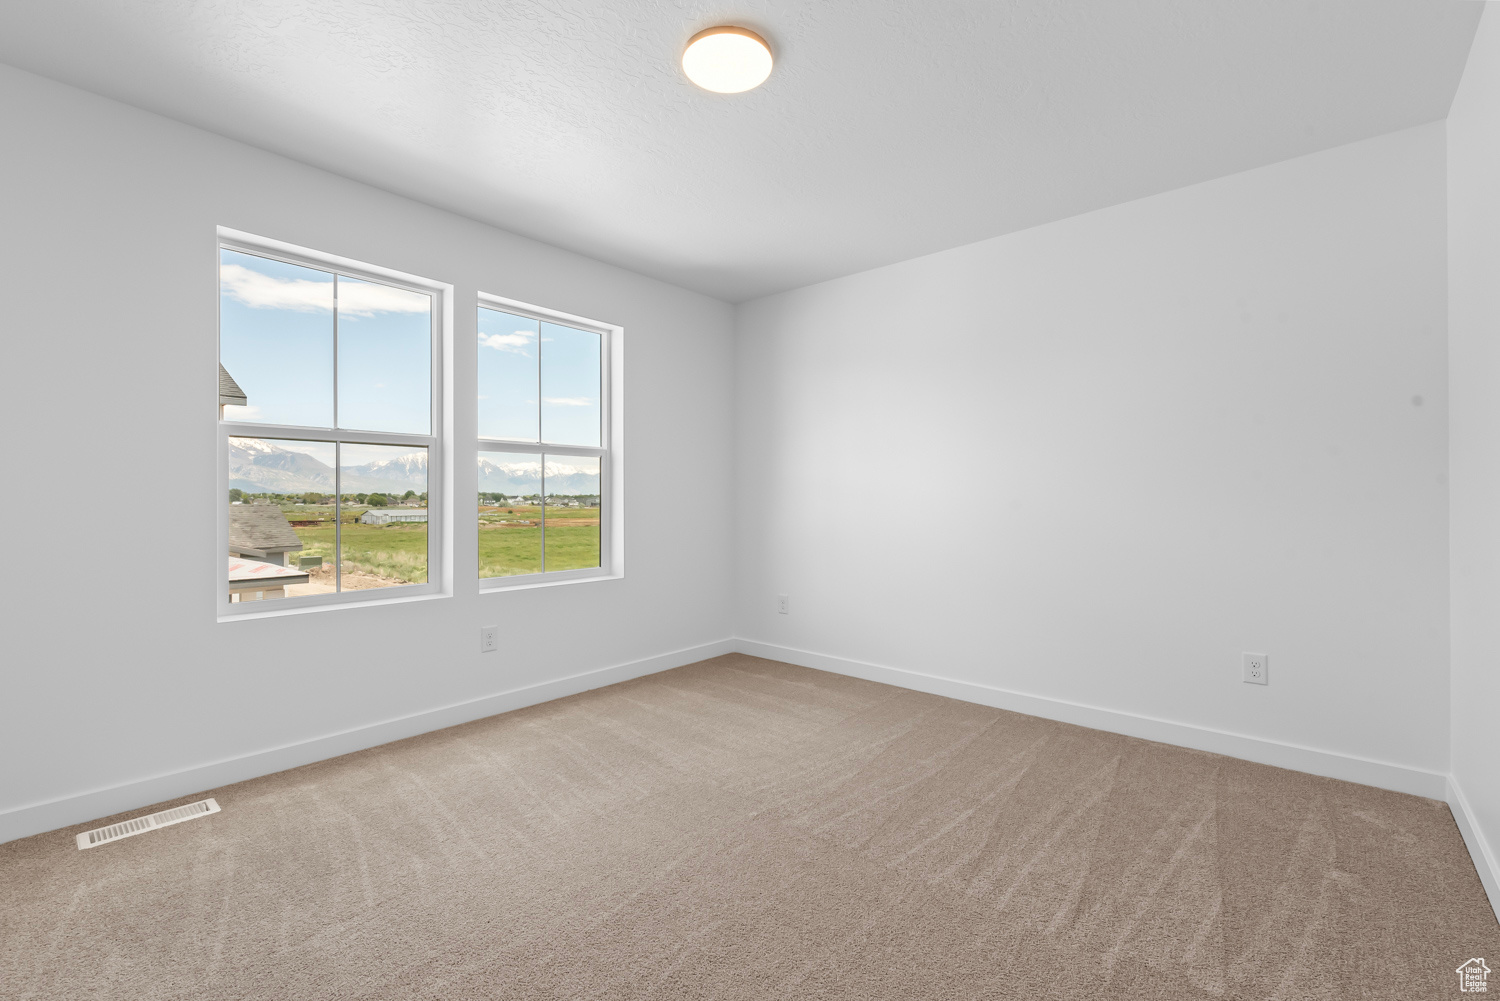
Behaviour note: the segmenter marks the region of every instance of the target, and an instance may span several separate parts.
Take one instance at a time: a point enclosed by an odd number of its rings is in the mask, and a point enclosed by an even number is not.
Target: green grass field
[[[356,519],[366,508],[345,508],[341,536],[345,569],[421,584],[427,580],[428,536],[426,524],[362,525]],[[479,578],[542,572],[542,508],[534,506],[479,507]],[[599,508],[552,508],[547,511],[545,569],[551,571],[600,566]],[[335,561],[333,510],[331,505],[285,505],[283,510],[305,548],[294,556],[319,556],[328,564]]]
[[[428,536],[426,524],[399,524],[384,526],[370,526],[347,521],[342,525],[341,536],[345,569],[372,574],[412,583],[423,583],[427,581]],[[334,526],[331,519],[316,527],[293,527],[305,548],[296,556],[321,556],[326,563],[334,560]]]
[[[479,578],[542,572],[543,568],[541,508],[537,506],[480,506],[479,511]],[[545,570],[550,571],[598,567],[600,558],[599,508],[553,508],[548,510],[545,537]]]

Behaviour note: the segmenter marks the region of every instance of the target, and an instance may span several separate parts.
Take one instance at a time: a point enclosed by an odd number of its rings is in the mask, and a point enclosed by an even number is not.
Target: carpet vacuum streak
[[[1500,931],[1446,804],[739,655],[731,655],[216,790],[222,813],[80,853],[72,835],[119,817],[0,845],[0,997],[20,999],[1046,999],[1430,999],[1458,997],[1455,967],[1473,956],[1500,960]]]

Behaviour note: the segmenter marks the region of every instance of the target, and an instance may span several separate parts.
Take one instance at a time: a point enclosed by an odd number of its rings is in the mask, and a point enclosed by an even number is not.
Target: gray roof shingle
[[[271,504],[230,505],[229,550],[251,556],[302,549],[303,545],[278,506]]]
[[[247,399],[246,395],[221,363],[219,369],[219,405],[245,405]]]

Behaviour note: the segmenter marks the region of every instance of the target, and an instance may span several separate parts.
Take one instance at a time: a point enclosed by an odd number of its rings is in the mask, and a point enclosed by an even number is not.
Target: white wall
[[[1449,206],[1451,443],[1452,773],[1469,819],[1471,848],[1488,863],[1479,865],[1487,879],[1492,902],[1500,904],[1500,884],[1495,852],[1500,843],[1500,728],[1495,711],[1500,705],[1500,390],[1500,181],[1500,17],[1489,8],[1480,23],[1466,71],[1447,124]]]
[[[913,685],[938,677],[1437,773],[1448,771],[1444,127],[1426,126],[744,305],[732,350],[728,306],[0,66],[5,301],[0,403],[12,432],[5,491],[13,499],[0,670],[0,840],[711,654],[732,630],[791,660],[807,650],[906,670]],[[201,548],[215,543],[214,429],[195,390],[215,361],[214,227],[223,225],[454,283],[459,304],[481,289],[624,325],[627,331],[627,579],[481,596],[474,585],[473,524],[457,521],[452,598],[219,624]],[[1500,417],[1479,384],[1500,363],[1481,331],[1500,306],[1478,274],[1495,244],[1457,218],[1496,207],[1484,167],[1500,157],[1479,130],[1495,114],[1494,25],[1484,27],[1455,117],[1454,340],[1455,448],[1454,767],[1490,832],[1497,831],[1494,730],[1481,722],[1497,691],[1484,666],[1500,643],[1486,612],[1500,583],[1499,482],[1478,459],[1494,452]],[[142,573],[95,569],[120,532],[168,539]],[[473,384],[473,313],[456,310],[456,384]],[[1240,650],[1271,654],[1271,686],[1239,683]],[[474,627],[496,622],[506,631],[506,653],[480,656]],[[670,506],[680,470],[703,485],[704,503]],[[473,427],[472,399],[457,393],[457,427]],[[471,465],[458,464],[457,496],[473,492]],[[792,614],[775,614],[774,594],[791,594]]]
[[[1336,773],[1440,796],[1448,751],[1444,130],[1439,122],[743,305],[737,313],[737,633],[788,659],[859,671],[861,662],[1400,766]],[[1270,686],[1241,683],[1241,651],[1270,654]],[[776,613],[775,594],[790,594],[791,614]]]
[[[3,664],[0,668],[0,841],[371,743],[623,676],[557,682],[578,673],[648,658],[623,673],[666,667],[706,655],[672,653],[729,637],[731,309],[725,304],[521,238],[37,77],[0,66],[3,316],[6,513]],[[453,597],[219,624],[210,551],[216,548],[215,425],[207,387],[216,370],[216,226],[222,225],[454,284],[457,387],[474,385],[476,290],[621,324],[626,328],[627,578],[480,596],[476,590],[475,523],[456,519]],[[473,391],[456,393],[457,498],[474,496]],[[375,724],[538,684],[531,692],[369,730]],[[478,627],[501,625],[503,653],[479,655]],[[700,491],[690,505],[672,501],[684,481]]]

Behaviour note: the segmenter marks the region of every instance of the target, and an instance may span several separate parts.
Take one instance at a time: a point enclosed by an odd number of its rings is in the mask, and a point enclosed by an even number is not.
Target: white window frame
[[[224,420],[218,420],[218,451],[216,491],[219,501],[216,577],[219,621],[442,596],[451,593],[446,558],[451,549],[446,490],[448,457],[445,446],[452,426],[443,387],[449,382],[444,364],[452,329],[452,285],[221,227],[214,253],[216,276],[221,250],[226,249],[431,295],[430,422],[427,435],[363,431]],[[419,446],[428,449],[428,579],[426,583],[231,603],[225,566],[229,538],[228,441],[232,437]],[[335,577],[341,576],[340,523],[335,521]],[[341,456],[336,452],[335,477],[336,513],[342,496],[340,477]],[[333,393],[337,394],[337,335],[334,339]]]
[[[476,460],[483,453],[497,453],[598,457],[600,464],[600,567],[479,578],[481,593],[624,577],[623,515],[623,327],[480,291],[475,307],[495,309],[538,321],[559,324],[599,334],[601,345],[600,370],[600,447],[574,446],[478,437],[476,428]],[[542,551],[545,568],[545,506],[542,529]],[[538,378],[544,358],[538,342]],[[545,502],[545,468],[541,485]],[[538,414],[542,405],[539,391]],[[477,387],[478,367],[476,363],[475,376]],[[539,418],[538,435],[543,430]]]

